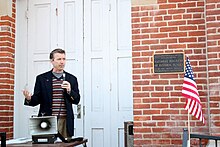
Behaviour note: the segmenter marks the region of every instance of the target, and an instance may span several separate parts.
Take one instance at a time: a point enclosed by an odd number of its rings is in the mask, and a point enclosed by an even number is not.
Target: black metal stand
[[[0,132],[1,140],[1,147],[6,147],[6,132]]]
[[[190,138],[198,138],[199,140],[199,146],[202,147],[202,139],[215,140],[215,147],[217,147],[218,146],[217,141],[220,140],[220,136],[214,136],[206,135],[194,134],[190,134]],[[184,128],[183,131],[183,138],[182,147],[187,147],[187,141],[189,136],[188,135],[188,129]]]

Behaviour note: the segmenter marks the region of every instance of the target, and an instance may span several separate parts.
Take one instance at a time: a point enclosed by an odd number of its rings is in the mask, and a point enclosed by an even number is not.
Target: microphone
[[[63,73],[63,81],[65,81],[65,73]]]
[[[65,73],[63,73],[63,81],[65,81]],[[66,89],[63,89],[63,92],[66,92]]]

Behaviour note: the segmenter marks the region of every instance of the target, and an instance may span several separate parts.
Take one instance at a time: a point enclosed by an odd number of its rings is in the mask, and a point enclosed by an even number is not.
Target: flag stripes
[[[191,65],[190,64],[188,57],[187,56],[186,65],[186,73],[185,73],[183,85],[182,90],[182,96],[186,98],[186,100],[185,109],[188,110],[188,114],[189,113],[196,117],[196,118],[204,123],[205,123],[205,120],[202,111],[202,107],[201,102],[200,100],[198,91],[196,82],[194,81],[194,77]]]

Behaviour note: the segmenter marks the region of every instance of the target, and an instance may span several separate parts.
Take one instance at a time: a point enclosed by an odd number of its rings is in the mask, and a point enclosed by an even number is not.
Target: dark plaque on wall
[[[154,57],[154,73],[165,73],[180,72],[184,72],[184,54],[182,53],[172,53],[170,54],[155,54]]]

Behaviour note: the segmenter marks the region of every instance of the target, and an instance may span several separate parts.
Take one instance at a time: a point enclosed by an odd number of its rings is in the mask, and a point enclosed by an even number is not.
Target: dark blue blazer
[[[40,106],[38,116],[42,116],[43,113],[46,116],[51,116],[52,114],[52,75],[53,77],[52,70],[45,73],[41,74],[36,77],[35,87],[34,88],[34,92],[31,98],[31,100],[32,101],[28,102],[25,100],[24,105],[32,106],[36,106],[40,104]],[[77,78],[73,75],[69,73],[64,71],[66,76],[65,75],[65,80],[69,82],[71,85],[71,91],[69,95],[66,91],[64,93],[64,97],[67,111],[67,115],[66,119],[67,125],[66,123],[68,134],[71,136],[75,135],[74,134],[74,115],[72,107],[72,104],[78,104],[80,100],[80,96],[78,86]]]

